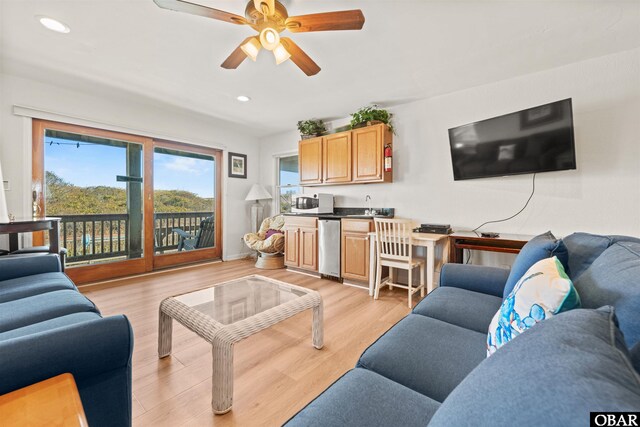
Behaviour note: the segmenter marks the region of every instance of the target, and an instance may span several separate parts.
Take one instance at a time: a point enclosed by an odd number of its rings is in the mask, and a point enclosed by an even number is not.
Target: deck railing
[[[126,258],[130,257],[129,214],[92,214],[90,215],[55,215],[61,218],[60,233],[61,245],[67,249],[67,262],[71,263],[120,258]],[[186,232],[195,235],[200,225],[201,221],[208,217],[213,216],[214,212],[182,212],[180,213],[155,213],[154,218],[154,243],[155,251],[160,253],[177,249],[179,239],[177,234],[173,232],[173,228],[180,228]]]

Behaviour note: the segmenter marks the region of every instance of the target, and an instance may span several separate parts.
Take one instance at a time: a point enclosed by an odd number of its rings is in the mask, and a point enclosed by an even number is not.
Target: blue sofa
[[[131,426],[131,358],[133,346],[133,333],[128,319],[122,315],[103,318],[95,305],[80,293],[68,277],[62,273],[58,255],[8,256],[0,258],[0,395],[66,372],[74,376],[88,421],[90,426]]]
[[[440,286],[417,305],[412,312],[383,335],[362,354],[355,368],[349,371],[287,422],[286,426],[436,426],[589,425],[590,411],[640,411],[640,242],[637,238],[576,233],[557,241],[550,232],[533,239],[522,249],[510,271],[493,267],[453,264],[446,264],[441,272]],[[534,262],[556,255],[563,263],[581,298],[582,308],[562,313],[544,321],[512,340],[490,357],[486,358],[486,338],[490,321],[517,280]]]

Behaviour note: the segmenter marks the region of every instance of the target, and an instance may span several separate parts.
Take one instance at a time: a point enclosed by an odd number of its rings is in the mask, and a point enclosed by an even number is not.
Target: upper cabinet
[[[358,129],[300,141],[299,146],[299,158],[300,184],[304,186],[330,185],[364,183],[392,182],[393,177],[392,170],[385,170],[385,146],[392,148],[393,137],[386,124],[378,124]]]
[[[351,182],[352,178],[352,137],[351,132],[344,132],[326,136],[323,142],[323,182],[327,184],[332,183],[346,183]]]
[[[322,158],[323,138],[320,137],[299,141],[299,169],[300,185],[320,184],[323,182],[322,169]]]

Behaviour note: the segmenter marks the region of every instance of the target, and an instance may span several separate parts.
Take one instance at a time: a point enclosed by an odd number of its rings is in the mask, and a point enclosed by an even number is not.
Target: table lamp
[[[252,232],[256,233],[259,229],[263,218],[263,213],[264,209],[263,205],[258,201],[262,200],[271,199],[272,197],[262,185],[255,183],[251,188],[245,199],[245,200],[250,201],[256,201],[251,207],[251,218]]]
[[[9,223],[10,221],[8,213],[4,188],[4,183],[1,164],[0,165],[0,223]]]

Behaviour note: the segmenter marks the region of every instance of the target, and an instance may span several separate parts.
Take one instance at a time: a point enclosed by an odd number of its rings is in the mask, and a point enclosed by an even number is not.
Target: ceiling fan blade
[[[291,56],[291,60],[308,76],[312,76],[317,74],[321,69],[308,55],[289,38],[283,37],[280,41]]]
[[[241,47],[246,43],[250,41],[253,37],[248,37],[242,42],[240,44],[221,65],[222,68],[229,69],[235,69],[248,57],[244,52]]]
[[[344,30],[359,30],[363,27],[365,20],[364,16],[361,10],[349,10],[347,11],[341,11],[313,14],[289,17],[286,21],[287,29],[292,32],[310,32],[321,31]]]
[[[227,12],[192,3],[182,0],[153,0],[160,8],[197,15],[240,25],[248,24],[247,20],[244,17]]]

